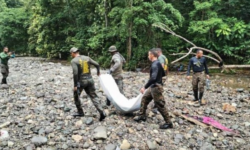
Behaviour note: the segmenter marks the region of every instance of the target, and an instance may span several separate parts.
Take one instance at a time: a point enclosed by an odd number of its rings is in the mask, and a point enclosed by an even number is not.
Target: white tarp
[[[139,110],[141,105],[141,99],[143,95],[141,94],[139,94],[136,98],[128,99],[122,94],[121,94],[115,81],[111,75],[107,74],[101,74],[99,78],[101,87],[107,97],[115,107],[118,110],[124,113],[128,113]]]

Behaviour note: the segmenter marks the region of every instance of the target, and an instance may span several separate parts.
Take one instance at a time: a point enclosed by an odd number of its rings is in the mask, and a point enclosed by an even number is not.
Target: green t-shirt
[[[168,60],[163,54],[158,57],[158,61],[162,64],[164,64],[164,70],[167,70]]]
[[[4,52],[2,52],[1,54],[0,52],[0,56],[1,64],[8,65],[8,61],[10,58],[10,56]]]

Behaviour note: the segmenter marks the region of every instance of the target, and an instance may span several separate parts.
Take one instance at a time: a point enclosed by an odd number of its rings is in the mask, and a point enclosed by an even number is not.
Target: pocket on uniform
[[[86,80],[82,80],[80,83],[81,87],[83,87],[83,88],[88,86],[88,81]]]

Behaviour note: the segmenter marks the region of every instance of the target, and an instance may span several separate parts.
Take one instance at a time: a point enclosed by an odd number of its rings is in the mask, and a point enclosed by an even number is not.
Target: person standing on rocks
[[[109,48],[109,52],[110,52],[112,56],[111,63],[111,67],[109,71],[108,70],[108,74],[111,74],[113,78],[114,78],[116,83],[118,87],[120,92],[123,94],[124,94],[123,91],[123,75],[122,77],[123,70],[123,66],[126,62],[124,57],[118,52],[116,46],[112,46],[110,47]],[[110,102],[107,98],[107,105],[110,106]]]
[[[3,51],[4,52],[0,53],[0,57],[1,63],[0,62],[1,72],[3,77],[1,83],[2,84],[7,84],[7,78],[9,74],[9,71],[8,62],[11,56],[11,52],[8,52],[8,47],[4,47]]]
[[[165,123],[159,127],[161,128],[159,129],[164,129],[173,128],[173,125],[170,119],[168,111],[165,105],[165,102],[163,94],[163,86],[162,77],[166,76],[165,75],[165,72],[161,64],[157,59],[158,56],[157,49],[151,49],[148,53],[148,57],[151,62],[152,62],[150,72],[150,78],[147,83],[140,91],[143,95],[144,94],[142,98],[140,111],[138,116],[137,116],[133,119],[138,122],[141,121],[146,121],[146,112],[148,104],[154,99],[154,102],[159,111],[163,117],[165,121]]]
[[[197,50],[196,55],[197,56],[192,57],[189,62],[187,73],[187,79],[189,79],[191,78],[190,73],[191,68],[193,69],[193,73],[192,82],[194,97],[194,101],[200,101],[200,105],[202,103],[202,99],[204,92],[204,87],[206,82],[205,81],[205,76],[204,71],[205,69],[206,76],[209,80],[209,73],[205,57],[203,57],[203,51],[201,50]],[[199,93],[199,98],[198,95],[198,91]]]
[[[70,52],[73,59],[72,59],[71,63],[73,70],[74,90],[74,99],[76,107],[77,107],[78,113],[77,113],[72,116],[78,116],[83,117],[84,115],[80,100],[80,96],[83,89],[84,89],[86,93],[90,96],[91,100],[96,108],[100,114],[100,121],[104,120],[106,116],[101,106],[100,101],[95,91],[95,87],[94,83],[90,70],[90,65],[94,65],[96,67],[97,71],[97,74],[99,77],[100,73],[99,64],[90,58],[90,57],[82,55],[79,54],[79,49],[74,47],[70,49]]]
[[[161,64],[164,69],[164,70],[166,73],[167,75],[168,73],[168,60],[164,54],[163,56],[162,49],[160,48],[156,48],[158,55],[158,60]]]
[[[167,76],[168,72],[168,60],[164,54],[163,56],[162,49],[160,48],[156,48],[156,50],[158,54],[158,60],[161,64]],[[154,113],[157,113],[157,108],[155,104],[152,110]],[[165,83],[167,79],[166,77],[163,77],[163,83]]]

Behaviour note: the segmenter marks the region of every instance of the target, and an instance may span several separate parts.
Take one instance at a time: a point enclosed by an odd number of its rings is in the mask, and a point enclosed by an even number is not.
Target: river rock
[[[126,150],[130,149],[131,144],[125,139],[125,141],[124,139],[120,147],[121,150]]]
[[[78,135],[72,135],[72,139],[73,138],[75,142],[79,143],[83,138],[82,136]]]
[[[94,129],[94,139],[98,140],[102,139],[106,139],[107,137],[107,132],[105,127],[104,126],[100,126]]]
[[[157,143],[154,141],[155,142],[147,141],[147,145],[149,149],[150,150],[156,150],[157,148]]]
[[[116,146],[113,144],[109,144],[105,146],[105,150],[116,150]]]
[[[46,137],[40,136],[36,136],[32,138],[31,141],[32,143],[38,146],[48,143],[46,142],[48,141]]]

